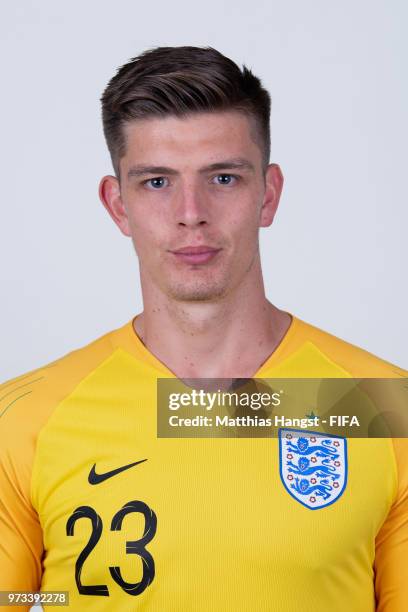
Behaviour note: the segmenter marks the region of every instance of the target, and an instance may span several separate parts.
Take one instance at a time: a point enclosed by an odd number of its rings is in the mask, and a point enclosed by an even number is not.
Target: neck
[[[261,273],[252,275],[221,299],[209,302],[181,302],[171,299],[150,284],[142,286],[144,310],[134,321],[135,331],[147,348],[179,378],[248,378],[252,377],[280,343],[290,324],[291,318],[289,314],[278,309],[266,299]]]

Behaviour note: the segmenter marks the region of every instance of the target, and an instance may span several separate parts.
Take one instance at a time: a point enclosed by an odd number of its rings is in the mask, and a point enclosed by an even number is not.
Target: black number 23
[[[126,540],[126,553],[138,555],[142,561],[143,574],[140,582],[134,583],[129,583],[122,578],[119,566],[110,566],[109,571],[115,582],[127,593],[131,595],[140,595],[153,580],[155,575],[155,565],[152,555],[146,550],[146,546],[155,535],[157,526],[157,518],[153,510],[143,502],[135,500],[127,502],[112,518],[110,531],[120,531],[124,517],[130,513],[140,513],[144,515],[145,523],[143,536],[138,540]],[[84,518],[90,519],[92,526],[92,530],[89,540],[79,555],[75,565],[75,580],[80,594],[88,595],[109,596],[108,585],[83,585],[81,581],[81,573],[85,561],[101,537],[103,527],[102,520],[93,507],[87,506],[79,506],[69,518],[66,525],[66,534],[71,537],[74,533],[74,526],[77,520]]]

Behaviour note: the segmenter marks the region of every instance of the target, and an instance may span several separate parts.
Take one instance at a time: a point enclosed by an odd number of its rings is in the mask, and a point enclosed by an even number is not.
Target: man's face
[[[254,141],[254,128],[250,119],[240,113],[231,111],[194,114],[184,118],[168,117],[132,121],[125,126],[126,153],[120,161],[120,187],[113,177],[102,178],[100,192],[101,198],[123,233],[132,238],[139,260],[142,282],[145,287],[152,283],[167,296],[178,301],[209,301],[222,297],[240,284],[253,267],[259,252],[258,239],[259,227],[271,224],[277,206],[282,185],[282,177],[278,166],[270,165],[264,176],[260,145]],[[104,187],[104,181],[109,179],[111,183]]]

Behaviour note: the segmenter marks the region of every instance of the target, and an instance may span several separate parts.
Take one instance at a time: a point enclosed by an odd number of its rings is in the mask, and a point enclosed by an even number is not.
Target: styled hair
[[[235,110],[243,113],[253,120],[255,131],[255,138],[261,148],[264,170],[268,164],[270,153],[270,118],[271,98],[259,79],[244,65],[242,70],[230,59],[211,47],[178,46],[180,47],[158,47],[144,52],[119,68],[106,87],[101,97],[103,129],[116,177],[120,179],[119,162],[126,152],[126,144],[123,126],[133,120],[169,116],[183,117],[193,113],[213,111]]]

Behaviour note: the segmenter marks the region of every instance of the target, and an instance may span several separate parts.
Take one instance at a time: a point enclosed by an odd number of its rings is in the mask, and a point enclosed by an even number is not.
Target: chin
[[[227,287],[218,285],[205,285],[202,284],[193,286],[179,285],[168,287],[166,292],[168,296],[177,301],[188,302],[197,302],[210,301],[222,298],[227,292]]]

